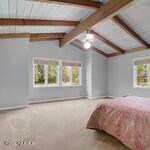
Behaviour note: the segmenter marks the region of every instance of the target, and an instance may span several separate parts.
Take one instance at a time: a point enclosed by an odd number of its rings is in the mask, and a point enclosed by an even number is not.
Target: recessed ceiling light
[[[91,46],[91,44],[87,39],[84,43],[84,47],[85,49],[89,49]]]

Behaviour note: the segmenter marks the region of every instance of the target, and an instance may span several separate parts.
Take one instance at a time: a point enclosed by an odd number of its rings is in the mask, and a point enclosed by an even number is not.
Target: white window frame
[[[46,65],[46,69],[47,67],[46,71],[47,77],[46,76],[47,84],[46,83],[47,87],[58,87],[59,85],[59,70],[60,72],[59,68],[59,64],[57,67],[57,75],[56,79],[57,83],[55,85],[49,84],[48,83],[48,65]]]
[[[76,85],[72,84],[72,86],[82,86],[82,63],[81,66],[79,68],[79,73],[80,83]],[[73,78],[73,73],[72,76]],[[71,68],[71,70],[72,70],[72,69]],[[71,81],[72,81],[72,80],[71,79]]]
[[[60,72],[59,65],[57,67],[57,81],[56,85],[54,85],[48,84],[48,65],[44,65],[44,73],[45,77],[44,75],[45,83],[46,84],[42,85],[39,86],[35,84],[35,76],[34,71],[35,73],[35,66],[34,68],[35,62],[34,64],[34,59],[38,59],[45,60],[56,61],[60,62],[58,60],[46,58],[37,57],[33,57],[33,88],[38,88],[53,87],[59,87],[59,76]]]
[[[142,59],[150,58],[150,56],[146,57],[142,57],[134,59],[133,60],[133,86],[134,88],[145,89],[150,89],[150,82],[148,86],[149,87],[145,87],[139,86],[137,84],[137,74],[136,70],[137,72],[136,67],[134,64],[134,62]],[[149,65],[150,65],[150,64],[149,63]],[[149,71],[149,73],[150,73],[150,72]]]
[[[33,76],[33,88],[44,88],[59,87],[73,87],[82,86],[82,63],[81,63],[77,61],[76,61],[60,60],[47,58],[35,57],[32,58],[33,73],[32,78]],[[34,62],[34,59],[48,60],[53,61],[58,61],[59,63],[57,67],[57,83],[56,85],[52,85],[48,84],[48,65],[44,65],[45,80],[45,84],[43,85],[37,86],[35,83],[35,73],[34,75],[35,70],[33,69],[35,69],[34,64],[35,66]],[[80,80],[80,84],[74,85],[76,84],[72,84],[72,75],[73,77],[72,71],[72,67],[71,70],[71,84],[67,85],[63,84],[63,77],[62,79],[63,75],[63,67],[62,63],[64,62],[73,63],[81,64],[79,71]]]
[[[61,86],[64,87],[75,87],[82,86],[82,64],[80,62],[74,61],[68,61],[64,60],[61,62],[74,63],[81,64],[79,71],[79,73],[80,83],[76,85],[72,83],[72,75],[73,77],[72,70],[72,66],[71,68],[71,72],[70,79],[71,83],[69,85],[65,84],[63,84],[63,78],[61,80],[62,82]],[[62,67],[61,76],[63,77],[63,64]]]

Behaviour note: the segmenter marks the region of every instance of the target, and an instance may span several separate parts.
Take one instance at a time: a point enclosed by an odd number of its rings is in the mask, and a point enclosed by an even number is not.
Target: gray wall
[[[90,97],[88,98],[92,97],[92,50],[91,52],[90,50],[86,52],[86,93],[87,97]]]
[[[28,72],[29,64],[29,44],[28,39],[2,39],[4,40],[0,40],[0,108],[5,107],[13,107],[26,105],[28,104],[29,76],[29,70]]]
[[[101,55],[96,52],[91,50],[92,51],[88,51],[86,55],[86,63],[87,67],[86,68],[86,77],[87,77],[86,81],[87,91],[87,96],[90,98],[98,98],[102,96],[107,96],[107,58]]]
[[[150,89],[134,88],[133,85],[133,59],[137,58],[150,56],[150,50],[146,50],[146,51],[135,53],[126,54],[124,55],[111,58],[108,59],[108,94],[112,96],[117,96],[132,95],[139,96],[150,97]]]
[[[5,40],[0,40],[0,65],[1,69],[0,80],[0,107],[10,107],[23,106],[28,104],[30,99],[31,102],[50,99],[59,99],[64,98],[88,96],[89,97],[95,97],[102,96],[106,93],[106,89],[104,84],[106,75],[106,58],[92,51],[84,52],[70,45],[60,49],[58,46],[59,43],[57,41],[49,42],[50,41],[45,42],[41,42],[29,43],[29,39],[9,39]],[[82,86],[68,87],[57,87],[33,88],[33,57],[38,57],[58,59],[76,61],[80,61],[82,64]],[[86,83],[89,84],[86,89]],[[87,78],[85,77],[87,72]]]
[[[58,99],[62,98],[77,97],[86,96],[86,57],[85,52],[82,51],[76,48],[71,45],[65,46],[64,48],[60,48],[58,47],[59,43],[56,41],[47,41],[43,42],[34,42],[30,44],[30,69],[29,67],[30,73],[30,91],[29,96],[30,94],[30,100],[33,101],[43,100],[52,99]],[[66,87],[55,87],[37,88],[33,88],[33,83],[32,58],[34,57],[38,57],[47,58],[58,59],[76,61],[80,61],[82,64],[82,86]]]
[[[57,41],[49,42],[41,42],[29,43],[29,39],[4,39],[0,41],[0,91],[0,108],[5,107],[10,107],[23,106],[28,104],[29,100],[33,101],[52,99],[56,99],[74,97],[78,97],[87,96],[90,98],[105,96],[109,95],[112,96],[123,96],[129,94],[139,96],[150,97],[149,89],[133,88],[133,59],[137,58],[150,56],[150,50],[142,52],[127,54],[107,59],[93,51],[84,52],[70,45],[64,47],[60,49]],[[59,87],[37,88],[33,88],[33,73],[32,58],[34,57],[38,57],[58,59],[78,61],[82,63],[83,67],[82,74],[82,86],[72,87]]]
[[[101,55],[94,51],[92,53],[92,97],[96,97],[107,96],[107,58]]]

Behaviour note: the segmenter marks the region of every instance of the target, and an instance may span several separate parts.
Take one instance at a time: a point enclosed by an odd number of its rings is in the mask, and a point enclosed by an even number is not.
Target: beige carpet
[[[91,100],[84,99],[80,100],[76,100],[57,102],[45,103],[32,105],[27,108],[23,109],[10,111],[0,112],[0,150],[129,150],[116,139],[109,135],[103,132],[98,132],[91,130],[85,129],[86,123],[92,111],[99,100]],[[22,143],[24,142],[30,142],[28,143]],[[18,143],[15,142],[22,142]]]

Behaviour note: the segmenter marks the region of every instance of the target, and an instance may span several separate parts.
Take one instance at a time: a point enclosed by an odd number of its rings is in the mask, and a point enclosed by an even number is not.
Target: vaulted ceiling
[[[89,0],[85,1],[81,0],[0,0],[0,38],[18,38],[20,37],[29,36],[31,41],[56,40],[60,40],[60,45],[63,46],[69,43],[85,51],[82,40],[84,37],[86,29],[90,29],[91,34],[94,34],[94,38],[91,49],[92,49],[105,56],[108,57],[119,55],[126,53],[144,50],[150,48],[150,0],[126,0],[122,1],[118,0],[109,0],[109,2],[105,4],[98,2]]]

